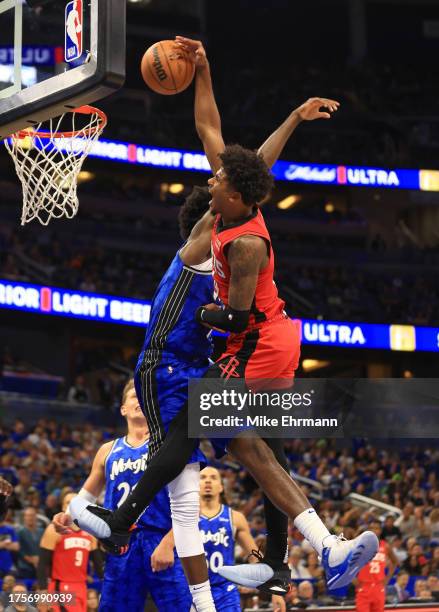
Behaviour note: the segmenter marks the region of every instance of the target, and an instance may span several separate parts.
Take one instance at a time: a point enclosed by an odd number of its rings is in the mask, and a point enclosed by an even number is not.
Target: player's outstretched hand
[[[158,545],[154,551],[151,557],[151,567],[153,572],[159,572],[168,569],[174,565],[174,549],[167,545],[166,541],[162,540]]]
[[[11,484],[6,480],[0,477],[0,495],[9,496],[13,493],[13,488]]]
[[[197,67],[201,67],[206,66],[208,62],[205,50],[201,41],[187,38],[180,36],[176,36],[175,40],[178,46],[185,50],[192,58],[194,62]]]
[[[296,109],[296,113],[302,121],[310,121],[318,119],[330,119],[332,114],[338,110],[340,103],[334,100],[325,98],[315,97],[309,99],[303,104]],[[323,108],[329,112],[319,110]]]
[[[73,519],[69,514],[62,512],[55,514],[52,520],[56,533],[65,534],[71,533],[72,529],[71,528],[73,525]]]

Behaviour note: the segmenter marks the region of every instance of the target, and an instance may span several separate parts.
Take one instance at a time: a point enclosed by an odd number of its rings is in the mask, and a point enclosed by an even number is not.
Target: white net
[[[42,225],[47,225],[52,218],[66,217],[71,219],[78,211],[77,180],[83,164],[94,143],[100,136],[106,124],[105,114],[91,107],[82,107],[59,117],[19,132],[5,140],[6,147],[14,161],[16,171],[23,187],[23,204],[21,222],[22,226],[36,218]],[[66,122],[70,120],[69,132],[64,130]]]

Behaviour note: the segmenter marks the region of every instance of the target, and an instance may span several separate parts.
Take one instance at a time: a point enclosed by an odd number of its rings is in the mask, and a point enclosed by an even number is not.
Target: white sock
[[[210,585],[209,581],[196,585],[189,585],[189,589],[197,612],[215,612],[216,608],[212,597]]]
[[[320,557],[322,554],[323,546],[330,546],[333,542],[337,540],[336,536],[332,536],[314,509],[310,507],[297,516],[294,520],[294,524],[300,532],[311,544]]]

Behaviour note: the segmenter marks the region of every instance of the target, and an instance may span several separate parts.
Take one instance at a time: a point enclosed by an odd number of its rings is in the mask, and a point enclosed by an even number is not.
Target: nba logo
[[[72,0],[66,5],[65,14],[65,62],[71,62],[81,57],[83,49],[83,5],[82,0]]]

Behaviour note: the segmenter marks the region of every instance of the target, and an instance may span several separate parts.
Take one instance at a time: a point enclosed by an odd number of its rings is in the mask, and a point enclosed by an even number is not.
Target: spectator
[[[12,603],[5,608],[5,612],[38,612],[37,608],[31,605],[24,603]],[[12,589],[12,596],[16,595],[20,596],[22,594],[27,594],[28,590],[25,584],[21,583],[17,583]]]
[[[299,584],[298,589],[298,594],[299,600],[302,605],[311,606],[313,603],[314,592],[312,583],[308,580],[304,580]]]
[[[16,578],[12,575],[5,575],[3,578],[2,591],[0,594],[0,603],[5,609],[9,604],[9,596],[12,590],[16,583]]]
[[[415,554],[410,554],[404,563],[403,567],[410,575],[414,576],[418,576],[422,574],[422,566],[418,559],[418,556]]]
[[[416,599],[429,600],[433,597],[432,596],[427,580],[420,579],[415,582],[414,594]]]
[[[434,573],[439,575],[439,546],[436,546],[433,550],[433,552],[430,570],[431,568],[431,573]]]
[[[85,385],[85,380],[83,376],[77,376],[74,384],[69,390],[67,397],[67,401],[74,403],[86,403],[90,402],[90,394],[88,390]]]
[[[302,554],[301,550],[297,547],[293,547],[289,557],[289,566],[291,570],[291,577],[293,580],[302,579],[307,579],[311,578],[311,574],[309,573],[308,569],[304,567],[302,560]]]
[[[397,538],[401,538],[401,532],[399,528],[395,524],[395,519],[393,514],[388,514],[385,519],[382,531],[382,538],[389,541],[391,543]]]
[[[307,559],[306,568],[313,579],[317,579],[321,578],[324,572],[322,567],[318,560],[318,556],[316,552],[312,551],[307,555]]]
[[[419,599],[423,601],[433,601],[432,594],[430,590],[428,588],[424,587],[420,592],[419,595]]]
[[[430,528],[431,534],[431,543],[439,547],[439,508],[435,508],[429,515],[428,523]]]
[[[8,514],[7,514],[4,521],[0,521],[0,577],[4,577],[6,575],[11,573],[11,570],[15,570],[14,565],[14,559],[12,553],[19,550],[18,538],[15,530],[8,522]]]
[[[416,519],[414,515],[414,506],[412,502],[409,502],[404,506],[402,514],[395,522],[395,526],[399,528],[402,535],[405,538],[412,536],[416,537],[417,529]]]
[[[439,577],[435,575],[429,575],[427,579],[428,588],[429,588],[432,593],[439,593]]]
[[[393,540],[392,545],[392,547],[395,554],[399,562],[399,564],[401,564],[407,559],[408,555],[407,549],[404,547],[403,542],[401,537],[397,537]]]
[[[415,581],[414,590],[414,594],[416,598],[420,597],[420,592],[426,588],[427,584],[426,580],[422,579],[419,579]]]
[[[404,602],[409,599],[410,595],[406,587],[407,587],[410,577],[408,572],[404,571],[400,571],[397,576],[395,584],[387,586],[387,593],[390,597],[390,598],[398,603]]]
[[[98,592],[94,589],[89,589],[87,592],[87,612],[94,612],[98,610],[99,604],[99,597]]]
[[[18,574],[21,578],[36,578],[36,568],[38,564],[39,545],[43,532],[43,528],[37,526],[37,515],[34,508],[28,507],[23,511],[23,522],[24,526],[20,529],[18,534],[20,547],[17,564]]]

